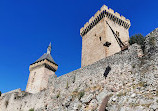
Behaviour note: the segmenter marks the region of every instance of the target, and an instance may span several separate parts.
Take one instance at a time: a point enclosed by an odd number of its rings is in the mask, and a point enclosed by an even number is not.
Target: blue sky
[[[25,90],[26,85],[29,74],[29,65],[38,59],[44,53],[45,53],[50,41],[52,42],[52,55],[55,61],[59,66],[59,67],[56,73],[58,77],[59,76],[80,68],[81,64],[81,44],[80,29],[101,7],[104,4],[118,12],[122,15],[131,20],[130,36],[134,34],[141,33],[145,35],[153,30],[158,27],[158,6],[157,8],[158,1],[156,0],[98,0],[0,0],[0,91],[5,92],[19,88]]]

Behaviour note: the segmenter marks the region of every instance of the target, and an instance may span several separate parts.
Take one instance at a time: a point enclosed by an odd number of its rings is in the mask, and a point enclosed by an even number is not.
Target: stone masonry
[[[15,90],[5,93],[0,96],[0,111],[61,111],[158,111],[158,46],[158,29],[156,29],[146,36],[144,53],[139,45],[135,44],[129,46],[127,50],[118,51],[118,50],[114,53],[107,53],[113,55],[109,56],[106,56],[102,59],[98,57],[96,60],[96,57],[92,63],[83,63],[86,66],[59,77],[54,74],[58,67],[51,56],[51,45],[48,46],[47,53],[43,54],[37,61],[30,65],[30,76],[28,82],[26,91],[22,91],[19,89]],[[93,33],[89,31],[91,31],[100,26],[105,23],[106,17],[96,24],[91,30],[82,28],[81,35],[83,40],[88,34]],[[122,24],[126,31],[119,32],[121,36],[121,33],[126,33],[130,26],[130,22],[123,17],[120,20],[124,19],[125,23],[117,22]],[[126,36],[124,39],[120,36],[122,41],[125,43],[128,39]],[[109,25],[114,26],[111,24],[109,20]],[[112,12],[114,12],[110,9],[107,9]],[[109,41],[113,38],[108,38]],[[103,53],[101,51],[96,53]],[[115,30],[119,30],[119,28]],[[103,32],[101,31],[99,34]],[[106,6],[103,7],[106,8]]]
[[[51,43],[47,49],[47,53],[46,53],[37,60],[37,61],[30,65],[29,69],[30,71],[29,77],[26,89],[26,92],[32,93],[36,93],[41,91],[47,88],[49,76],[51,75],[55,75],[55,71],[57,70],[58,66],[54,61],[52,57],[51,56]]]
[[[138,53],[140,53],[140,46],[135,44],[131,46],[127,50],[119,52],[113,55],[98,61],[93,64],[80,69],[74,71],[59,77],[57,77],[54,75],[50,76],[48,84],[48,88],[40,92],[35,94],[31,94],[23,91],[17,90],[4,94],[0,98],[0,111],[27,111],[32,108],[36,111],[104,111],[99,109],[103,101],[106,96],[111,95],[106,108],[109,111],[154,111],[158,110],[158,78],[157,74],[158,70],[157,63],[158,59],[157,58],[158,50],[157,46],[158,42],[158,37],[154,37],[154,42],[149,36],[146,40],[146,45],[145,52],[143,57],[139,57]],[[112,69],[105,75],[107,67]],[[153,44],[149,43],[152,41]]]
[[[121,88],[125,87],[124,84],[130,84],[132,81],[132,76],[128,71],[132,70],[132,64],[138,61],[138,57],[137,52],[140,48],[139,46],[135,45],[133,45],[133,46],[129,48],[130,49],[123,52],[120,52],[116,54],[103,59],[91,65],[89,65],[85,67],[74,71],[59,77],[57,77],[53,75],[49,78],[48,87],[48,88],[40,92],[35,94],[31,94],[26,92],[20,91],[6,94],[0,98],[0,111],[13,111],[11,110],[17,111],[21,110],[23,111],[27,111],[32,108],[33,108],[38,111],[46,111],[46,109],[49,111],[76,111],[81,106],[80,110],[83,111],[88,111],[89,107],[85,104],[91,104],[88,102],[95,101],[96,101],[96,107],[93,109],[98,109],[100,104],[101,104],[103,98],[108,94],[110,94],[111,90],[115,89],[117,92]],[[106,79],[105,80],[104,73],[107,66],[111,66],[111,70]],[[84,93],[83,97],[79,97],[81,92],[85,92]],[[8,103],[7,105],[4,103]],[[76,106],[76,110],[75,109]]]
[[[150,37],[148,37],[146,41],[145,55],[143,57],[139,57],[140,50],[141,50],[140,46],[135,44],[131,46],[127,50],[119,52],[113,55],[98,61],[93,64],[80,69],[74,71],[59,77],[57,77],[54,75],[50,76],[48,84],[48,88],[40,92],[35,94],[31,94],[23,91],[16,90],[12,92],[4,94],[0,97],[0,111],[28,111],[33,108],[36,111],[105,111],[99,108],[104,103],[103,101],[106,96],[111,96],[107,104],[106,109],[109,111],[154,111],[158,110],[158,88],[157,90],[158,82],[158,78],[157,74],[158,70],[157,63],[157,52],[158,37],[153,37],[155,38],[154,43],[155,41],[155,46],[150,45]],[[108,66],[112,69],[107,73],[106,70]]]
[[[114,11],[106,6],[104,4],[101,9],[93,16],[91,18],[80,30],[80,34],[82,37],[82,61],[81,66],[83,67],[91,64],[95,62],[108,56],[110,56],[122,50],[118,43],[113,33],[113,31],[118,35],[120,39],[124,44],[128,46],[129,34],[128,30],[130,26],[130,21],[116,12],[114,14]],[[105,42],[110,43],[110,46],[104,46],[103,44],[107,43]]]

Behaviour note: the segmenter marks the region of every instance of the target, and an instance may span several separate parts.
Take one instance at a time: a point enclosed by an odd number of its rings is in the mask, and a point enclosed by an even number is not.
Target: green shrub
[[[149,43],[151,46],[155,46],[156,42],[155,44],[155,37],[150,37],[149,39]]]
[[[34,108],[30,108],[32,109],[29,109],[29,111],[34,111]]]
[[[156,96],[158,96],[158,89],[156,92]]]
[[[71,82],[75,83],[76,77],[75,75],[73,78],[73,81]]]
[[[138,85],[140,87],[146,87],[146,83],[144,82],[139,82]]]
[[[136,66],[134,63],[132,66],[133,70]]]
[[[59,91],[56,97],[57,98],[61,97],[60,96],[60,92]]]
[[[67,80],[66,89],[70,88],[69,87],[68,81]]]
[[[144,38],[142,34],[136,34],[132,36],[131,35],[129,42],[130,46],[131,45],[136,43],[141,46],[141,47],[144,52],[145,46],[145,36]]]
[[[83,91],[82,91],[78,93],[78,98],[79,100],[84,96],[85,92]]]
[[[6,109],[9,103],[9,101],[5,101],[5,103]]]

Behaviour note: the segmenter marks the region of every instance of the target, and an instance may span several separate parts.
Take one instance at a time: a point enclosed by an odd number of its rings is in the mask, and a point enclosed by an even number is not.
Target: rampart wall
[[[150,33],[146,40],[145,51],[144,55],[145,56],[141,57],[141,51],[140,46],[135,44],[129,47],[129,49],[115,54],[94,63],[83,68],[76,70],[64,75],[59,77],[51,76],[49,80],[49,84],[47,89],[35,94],[30,94],[23,91],[17,90],[3,94],[0,98],[0,111],[29,111],[32,107],[36,111],[82,111],[103,111],[100,110],[102,103],[107,104],[106,109],[109,111],[115,110],[122,110],[120,111],[130,110],[134,111],[141,110],[141,111],[158,110],[158,106],[157,102],[158,98],[158,68],[157,64],[158,58],[158,39],[157,35]],[[110,98],[108,103],[104,103],[107,101],[106,98],[108,95]]]
[[[137,53],[139,52],[140,48],[138,45],[134,45],[128,48],[128,50],[115,54],[112,56],[103,59],[93,64],[77,70],[71,72],[62,76],[58,77],[51,76],[49,80],[49,84],[48,89],[44,90],[41,92],[34,94],[30,94],[22,91],[20,92],[15,92],[7,94],[4,96],[0,97],[0,111],[22,111],[27,111],[32,108],[33,108],[38,111],[49,110],[49,109],[55,111],[61,111],[68,110],[66,111],[76,110],[78,109],[86,111],[87,110],[91,110],[95,109],[98,110],[99,106],[101,103],[103,98],[108,94],[112,92],[116,92],[120,90],[128,85],[131,85],[133,80],[133,75],[131,75],[132,67],[133,64],[137,64],[139,58]],[[108,73],[106,70],[109,65],[110,69]],[[94,106],[93,102],[95,102],[96,106]],[[85,93],[82,95],[80,94]]]

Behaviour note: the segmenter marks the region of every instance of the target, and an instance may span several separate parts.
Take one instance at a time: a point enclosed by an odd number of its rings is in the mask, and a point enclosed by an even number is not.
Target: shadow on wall
[[[104,75],[105,78],[105,80],[108,74],[111,70],[111,67],[109,66],[107,67],[106,68],[106,69],[103,75]]]
[[[112,95],[107,95],[109,96],[106,96],[103,100],[99,109],[99,111],[108,111],[106,108],[106,107],[111,96]]]

